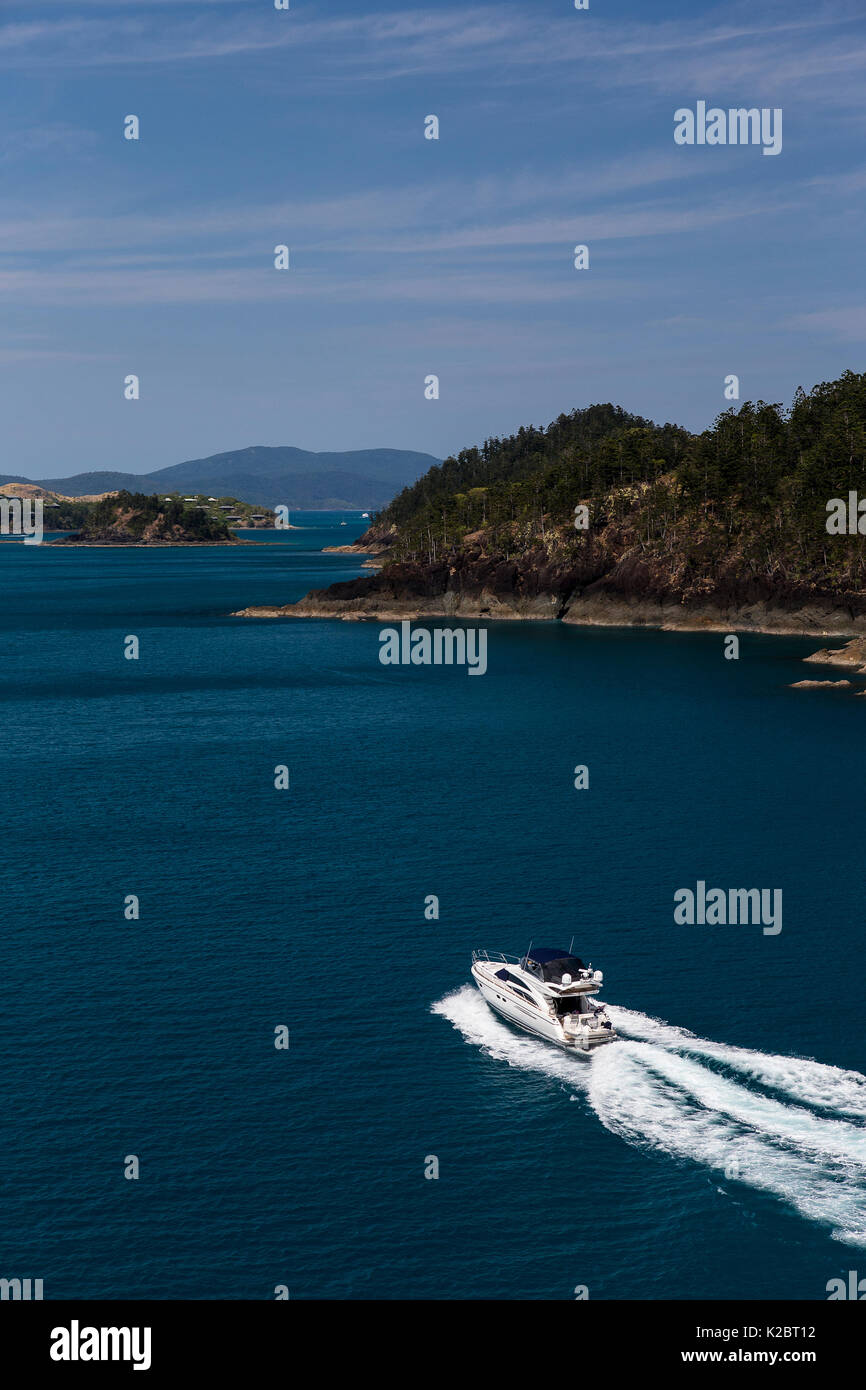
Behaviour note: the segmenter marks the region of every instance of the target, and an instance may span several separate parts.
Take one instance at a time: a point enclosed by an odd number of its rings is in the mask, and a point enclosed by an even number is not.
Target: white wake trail
[[[464,985],[432,1006],[432,1012],[446,1018],[461,1032],[466,1040],[480,1047],[491,1056],[512,1066],[544,1073],[576,1089],[586,1089],[589,1083],[589,1063],[577,1061],[556,1047],[513,1030],[494,1014],[474,987]]]
[[[656,1043],[668,1049],[708,1057],[771,1088],[782,1091],[807,1104],[866,1119],[866,1075],[806,1059],[769,1054],[704,1040],[685,1030],[636,1011],[608,1005],[607,1009],[617,1032],[628,1037]]]
[[[811,1160],[777,1145],[773,1140],[717,1111],[688,1105],[677,1092],[655,1082],[637,1051],[641,1044],[623,1044],[604,1049],[592,1060],[589,1099],[595,1113],[606,1127],[629,1141],[696,1162],[755,1189],[776,1195],[808,1219],[830,1226],[834,1238],[849,1244],[866,1245],[866,1183],[841,1174],[816,1155]]]
[[[629,1010],[607,1006],[617,1031],[631,1036],[594,1053],[590,1060],[574,1057],[553,1046],[518,1033],[494,1015],[476,989],[466,985],[433,1005],[433,1012],[449,1020],[469,1042],[511,1066],[545,1074],[584,1096],[603,1125],[629,1142],[688,1159],[753,1188],[781,1198],[807,1219],[831,1226],[833,1237],[850,1244],[866,1245],[866,1128],[850,1118],[866,1115],[866,1077],[811,1061],[764,1054],[700,1039],[682,1029]],[[791,1097],[797,1104],[787,1104],[747,1085],[747,1079]],[[700,1059],[721,1065],[737,1074],[733,1080]],[[807,1106],[835,1113],[818,1114]]]

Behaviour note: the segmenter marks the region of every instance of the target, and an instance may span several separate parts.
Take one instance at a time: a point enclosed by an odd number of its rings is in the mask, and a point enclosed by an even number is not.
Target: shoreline
[[[321,553],[330,554],[351,554],[357,556],[363,555],[367,557],[361,564],[360,569],[381,569],[384,564],[384,553],[381,547],[371,546],[360,546],[356,544],[347,544],[345,545],[323,547]]]
[[[505,602],[490,594],[469,597],[452,594],[437,598],[404,600],[384,597],[376,604],[364,599],[330,600],[308,595],[293,604],[253,606],[233,612],[230,616],[260,619],[321,619],[394,623],[407,619],[422,622],[429,619],[560,622],[565,626],[591,626],[691,632],[752,632],[764,635],[849,639],[866,636],[866,615],[854,618],[848,609],[817,605],[794,609],[775,608],[762,602],[727,610],[711,604],[688,607],[674,603],[601,597],[578,598],[569,603],[551,595]]]
[[[76,541],[55,540],[42,543],[51,546],[61,546],[65,548],[102,548],[116,550],[138,548],[150,549],[161,548],[233,548],[237,545],[258,545],[262,543],[242,538],[231,541],[167,541],[145,542]]]

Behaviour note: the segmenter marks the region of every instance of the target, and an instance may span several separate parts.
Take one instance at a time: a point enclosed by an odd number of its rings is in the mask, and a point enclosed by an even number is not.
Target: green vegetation
[[[224,518],[199,509],[194,505],[186,504],[177,496],[168,501],[161,497],[123,491],[113,496],[107,497],[92,505],[91,514],[82,533],[84,539],[96,534],[112,530],[120,531],[134,541],[140,541],[154,531],[168,539],[181,532],[184,539],[194,541],[223,541],[233,539]]]
[[[73,501],[63,501],[55,505],[45,504],[43,514],[45,531],[68,531],[78,529],[86,525],[91,514],[93,504]]]
[[[151,495],[123,490],[94,502],[67,504],[45,510],[45,530],[73,531],[73,535],[56,539],[53,544],[91,543],[108,544],[164,544],[237,543],[233,528],[265,528],[275,524],[275,515],[267,509],[240,502],[233,498],[210,499],[206,497],[190,500],[179,495]]]
[[[523,428],[507,439],[490,439],[431,470],[375,517],[373,529],[397,528],[388,562],[440,563],[464,551],[507,560],[538,553],[555,563],[585,565],[589,549],[600,544],[618,561],[627,553],[645,560],[655,578],[666,572],[671,589],[685,595],[710,590],[722,575],[738,582],[754,577],[790,588],[863,589],[866,575],[866,537],[827,535],[827,501],[856,489],[866,498],[866,375],[848,372],[836,381],[797,391],[791,410],[761,401],[722,412],[710,428],[697,436],[671,423],[660,426],[610,405],[596,405],[560,417],[545,429]],[[589,531],[574,530],[574,511],[581,502],[589,507]]]

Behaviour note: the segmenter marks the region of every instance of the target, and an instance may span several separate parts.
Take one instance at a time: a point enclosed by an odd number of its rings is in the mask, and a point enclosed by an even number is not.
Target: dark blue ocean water
[[[0,546],[0,702],[4,716],[2,979],[0,1018],[0,1276],[43,1278],[46,1298],[270,1298],[281,1283],[297,1298],[568,1298],[584,1283],[593,1298],[824,1298],[827,1280],[866,1263],[865,1084],[833,1067],[864,1072],[862,809],[866,702],[846,695],[790,690],[814,641],[745,636],[739,662],[723,660],[721,636],[491,623],[488,675],[474,679],[458,668],[382,668],[375,625],[230,619],[233,608],[282,601],[358,572],[354,558],[318,553],[359,533],[331,517],[258,547],[115,551]],[[631,1037],[585,1063],[521,1036],[493,1018],[467,984],[470,950],[569,944],[606,971],[604,996]],[[674,925],[673,893],[701,879],[713,886],[782,888],[784,930]],[[575,764],[590,766],[590,790],[573,789]],[[126,895],[140,896],[140,920],[124,920]],[[140,660],[123,659],[125,636],[139,636]],[[274,1050],[274,1027],[289,1026],[290,1050]],[[290,790],[274,790],[276,765],[290,767]],[[424,920],[426,895],[439,896],[439,920]],[[128,1154],[140,1158],[139,1181],[123,1178]],[[428,1155],[439,1158],[439,1180],[423,1177]]]

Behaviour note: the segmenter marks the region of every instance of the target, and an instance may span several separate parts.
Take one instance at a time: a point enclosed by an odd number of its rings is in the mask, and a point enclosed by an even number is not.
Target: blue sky
[[[866,21],[861,0],[758,0],[714,6],[701,0],[590,0],[590,11],[574,11],[572,0],[374,5],[355,0],[293,0],[288,14],[261,0],[3,0],[0,22],[0,392],[5,441],[0,471],[37,477],[112,467],[141,471],[256,443],[328,450],[390,446],[443,454],[600,399],[701,429],[724,407],[724,376],[738,374],[742,399],[790,400],[794,388],[862,368],[866,343],[863,206],[866,183]],[[770,158],[754,147],[675,146],[673,111],[702,99],[711,105],[783,108],[783,152]],[[273,247],[291,246],[292,270],[273,270]],[[591,270],[574,271],[573,246],[590,245]],[[141,377],[141,400],[123,401],[126,374]],[[123,140],[123,118],[140,116],[141,141]],[[423,139],[424,116],[440,116],[440,141]],[[437,373],[440,400],[424,400],[424,377]]]

